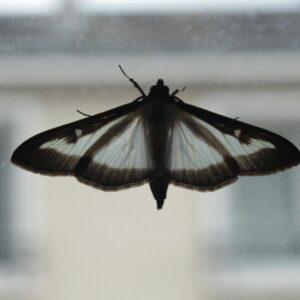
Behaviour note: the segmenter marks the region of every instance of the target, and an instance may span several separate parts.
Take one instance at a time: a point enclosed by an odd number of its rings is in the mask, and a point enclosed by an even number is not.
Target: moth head
[[[169,89],[168,87],[164,85],[164,83],[163,79],[158,79],[156,85],[152,86],[150,89],[149,97],[150,96],[169,96]]]

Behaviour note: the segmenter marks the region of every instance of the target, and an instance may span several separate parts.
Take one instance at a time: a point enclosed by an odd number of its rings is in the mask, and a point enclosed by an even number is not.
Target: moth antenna
[[[171,96],[174,96],[179,93],[179,90],[177,88],[175,91],[171,93]]]
[[[129,79],[129,81],[133,83],[134,87],[138,89],[141,93],[143,97],[146,97],[146,94],[145,93],[136,81],[132,78],[127,75],[121,66],[122,65],[118,65],[118,66],[125,77]]]
[[[84,113],[79,110],[75,110],[80,114],[88,117],[91,117],[91,115]]]
[[[173,92],[172,91],[171,96],[175,96],[176,95],[180,92],[183,92],[186,88],[187,87],[183,87],[181,90],[177,89]]]

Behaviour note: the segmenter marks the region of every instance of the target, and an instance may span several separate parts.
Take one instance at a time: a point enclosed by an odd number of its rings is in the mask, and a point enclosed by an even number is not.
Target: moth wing
[[[275,133],[229,118],[179,101],[175,103],[177,110],[177,117],[174,122],[171,137],[170,157],[168,163],[168,168],[170,179],[174,184],[201,190],[212,190],[220,188],[236,180],[238,175],[261,175],[273,173],[299,164],[300,160],[300,152],[291,142]]]
[[[142,183],[147,180],[151,171],[151,165],[146,144],[146,138],[144,132],[144,124],[141,112],[142,102],[134,102],[103,113],[68,124],[46,131],[35,136],[26,141],[17,148],[13,154],[12,158],[12,162],[28,170],[42,174],[51,175],[74,175],[80,181],[102,189],[116,189],[130,186]]]

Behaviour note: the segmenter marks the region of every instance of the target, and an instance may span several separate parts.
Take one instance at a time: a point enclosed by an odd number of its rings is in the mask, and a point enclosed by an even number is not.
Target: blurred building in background
[[[171,187],[163,210],[158,212],[148,186],[112,193],[106,193],[81,184],[72,178],[50,178],[32,174],[9,164],[11,152],[24,140],[41,131],[81,118],[76,108],[91,115],[128,102],[139,96],[138,92],[116,67],[121,64],[128,74],[137,80],[146,92],[159,78],[163,78],[171,90],[188,88],[178,96],[187,102],[276,132],[288,138],[300,148],[300,1],[266,0],[263,5],[254,1],[221,1],[214,5],[203,2],[203,6],[187,1],[185,7],[175,1],[145,2],[141,5],[133,1],[112,1],[110,6],[100,1],[45,0],[37,2],[23,0],[14,5],[4,1],[0,5],[0,266],[0,300],[155,299],[221,300],[234,299],[292,300],[300,298],[300,170],[296,168],[273,176],[242,178],[235,184],[213,193],[202,193]]]

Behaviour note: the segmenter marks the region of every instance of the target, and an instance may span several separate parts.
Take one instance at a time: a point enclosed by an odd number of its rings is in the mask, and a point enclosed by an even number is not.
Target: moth
[[[82,183],[107,191],[124,189],[143,184],[148,183],[160,210],[163,206],[169,184],[202,191],[213,191],[232,183],[241,175],[261,175],[270,174],[298,165],[300,160],[300,152],[291,142],[279,135],[258,127],[244,123],[236,119],[229,118],[186,103],[177,97],[178,89],[171,93],[163,80],[159,79],[146,95],[137,82],[126,74],[120,65],[122,72],[142,95],[129,103],[92,116],[85,115],[83,119],[37,134],[20,145],[14,152],[11,159],[13,163],[32,172],[48,175],[73,175]]]

